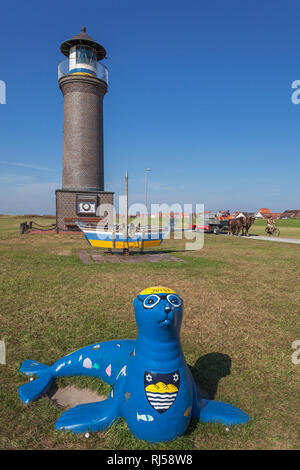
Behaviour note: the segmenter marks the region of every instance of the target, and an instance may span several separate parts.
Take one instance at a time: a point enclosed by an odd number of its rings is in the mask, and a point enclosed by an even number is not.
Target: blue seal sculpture
[[[55,425],[58,430],[67,430],[76,433],[103,431],[118,418],[124,418],[130,430],[137,438],[151,442],[159,442],[171,440],[184,434],[189,425],[191,418],[196,418],[206,422],[219,422],[228,426],[245,423],[250,419],[248,415],[232,405],[212,400],[203,399],[198,396],[195,382],[185,360],[180,341],[180,330],[182,321],[183,301],[172,289],[160,286],[144,289],[134,300],[134,307],[138,330],[137,340],[116,340],[98,343],[85,347],[66,356],[49,366],[30,360],[25,361],[20,368],[21,372],[27,375],[36,375],[36,379],[19,387],[19,396],[24,403],[29,403],[47,392],[57,377],[79,375],[98,377],[108,383],[112,387],[107,400],[75,406],[62,414]]]

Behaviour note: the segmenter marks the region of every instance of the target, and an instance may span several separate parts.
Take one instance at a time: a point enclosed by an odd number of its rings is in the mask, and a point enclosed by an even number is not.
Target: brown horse
[[[248,234],[250,228],[255,221],[255,217],[253,216],[251,216],[246,218],[246,222],[243,227],[242,235],[249,236],[249,232]]]
[[[232,218],[228,220],[228,235],[239,235],[240,231],[243,227],[243,221],[239,218]]]

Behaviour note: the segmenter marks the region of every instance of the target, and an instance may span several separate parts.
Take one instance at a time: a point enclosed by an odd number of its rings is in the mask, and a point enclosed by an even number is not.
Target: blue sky
[[[6,83],[6,105],[0,105],[0,213],[55,213],[55,189],[61,188],[63,100],[57,81],[57,63],[64,59],[58,48],[63,41],[79,33],[82,25],[87,26],[87,33],[106,48],[108,57],[103,63],[109,68],[109,91],[104,99],[105,189],[123,195],[125,171],[129,173],[130,202],[145,202],[145,169],[149,167],[149,202],[204,203],[207,210],[226,209],[256,210],[260,207],[269,207],[272,211],[299,208],[300,105],[291,103],[292,82],[300,78],[300,2],[295,0],[158,0],[62,1],[11,1],[1,5],[1,54],[0,79]]]

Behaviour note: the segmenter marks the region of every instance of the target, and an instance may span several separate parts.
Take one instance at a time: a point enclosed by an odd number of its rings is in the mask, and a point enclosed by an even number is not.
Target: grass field
[[[280,237],[293,238],[300,238],[300,219],[284,219],[282,220],[275,220],[275,225],[279,228],[280,232]],[[256,219],[255,223],[252,226],[249,232],[251,234],[261,235],[265,236],[266,220]]]
[[[186,263],[169,262],[128,264],[120,263],[83,264],[78,257],[78,249],[91,250],[82,235],[32,234],[18,235],[18,227],[23,218],[1,216],[0,221],[1,291],[0,324],[0,339],[5,341],[7,348],[7,365],[0,365],[0,449],[296,449],[300,449],[299,402],[300,365],[294,365],[291,359],[293,341],[300,338],[299,293],[299,276],[300,246],[291,244],[241,240],[235,237],[206,235],[204,249],[185,253],[183,240],[165,241],[160,250],[171,250],[175,256],[185,259]],[[55,431],[54,424],[62,412],[47,396],[25,407],[17,396],[17,388],[28,380],[18,371],[23,360],[30,358],[49,364],[74,350],[92,343],[117,338],[135,338],[137,333],[132,304],[133,299],[140,290],[153,285],[165,285],[174,289],[184,298],[185,306],[181,338],[185,356],[196,380],[211,396],[238,406],[251,415],[251,421],[244,426],[231,428],[228,432],[223,425],[192,422],[186,435],[172,442],[152,445],[134,438],[122,419],[105,432],[93,434],[88,440],[84,436]],[[99,380],[83,378],[58,379],[59,388],[71,383],[81,387],[88,387],[108,394],[109,388]],[[282,236],[300,237],[300,226],[288,226],[288,221],[280,221]],[[264,228],[257,222],[251,231]],[[51,222],[44,219],[39,223]]]

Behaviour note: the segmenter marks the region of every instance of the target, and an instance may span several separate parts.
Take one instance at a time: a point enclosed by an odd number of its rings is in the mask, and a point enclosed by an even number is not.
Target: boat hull
[[[140,233],[135,238],[129,237],[127,238],[122,235],[124,234],[116,233],[115,236],[115,240],[111,232],[104,232],[90,231],[82,229],[84,233],[85,237],[89,244],[93,247],[111,249],[128,249],[133,248],[140,249],[144,248],[157,247],[162,243],[163,239],[163,233],[151,234],[144,234],[144,238]]]
[[[92,247],[111,249],[119,249],[136,248],[141,249],[142,247],[142,242],[140,241],[116,241],[115,243],[111,240],[95,240],[89,239],[86,235],[86,238],[89,243]],[[162,240],[144,240],[143,245],[144,248],[156,247],[160,245],[162,242]]]

